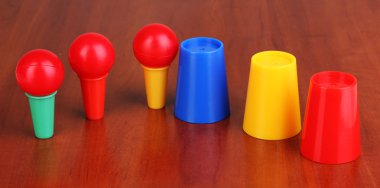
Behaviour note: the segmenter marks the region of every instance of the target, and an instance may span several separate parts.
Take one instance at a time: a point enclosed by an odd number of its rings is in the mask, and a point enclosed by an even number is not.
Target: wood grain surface
[[[334,0],[254,0],[250,1],[236,0],[201,0],[181,1],[137,0],[133,1],[123,0],[108,1],[104,0],[1,0],[0,8],[0,187],[306,187],[380,187],[380,76],[380,2],[373,0],[342,1]],[[358,160],[342,165],[324,165],[311,162],[300,155],[300,136],[281,141],[265,141],[253,138],[243,132],[242,125],[248,80],[250,57],[255,53],[264,50],[280,50],[289,52],[297,56],[301,112],[303,116],[307,95],[309,80],[312,74],[325,70],[337,70],[353,73],[358,79],[361,127],[361,139],[362,155]],[[144,25],[153,22],[159,22],[167,25],[175,31],[180,41],[197,36],[216,37],[224,42],[231,109],[231,117],[216,124],[196,125],[183,122],[173,117],[173,108],[178,65],[178,57],[170,68],[167,95],[167,108],[160,110],[147,109],[142,69],[133,55],[132,42],[137,31]],[[14,73],[17,61],[27,50],[42,48],[55,52],[64,63],[65,80],[56,97],[55,136],[48,140],[35,139],[27,98],[17,84]],[[99,121],[88,121],[84,117],[79,80],[69,65],[67,55],[69,46],[77,35],[90,31],[102,33],[112,41],[116,51],[116,61],[107,80],[106,117]]]

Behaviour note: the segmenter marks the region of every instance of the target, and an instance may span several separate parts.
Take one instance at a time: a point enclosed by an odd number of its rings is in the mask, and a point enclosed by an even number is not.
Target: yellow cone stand
[[[145,84],[148,107],[152,109],[160,109],[164,107],[165,106],[166,90],[167,79],[168,67],[160,68],[151,68],[143,66],[142,65],[144,72]]]
[[[259,139],[270,140],[280,140],[295,136],[300,132],[301,128],[298,87],[296,60],[294,56],[288,53],[279,51],[263,51],[252,56],[248,88],[243,126],[244,131],[248,134]]]

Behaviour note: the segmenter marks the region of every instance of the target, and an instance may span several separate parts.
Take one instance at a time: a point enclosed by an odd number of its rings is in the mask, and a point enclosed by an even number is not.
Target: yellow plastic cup
[[[160,109],[164,107],[165,106],[166,96],[167,74],[168,76],[168,67],[158,68],[151,68],[144,66],[142,66],[144,71],[145,85],[147,99],[148,107],[152,109]]]
[[[301,129],[301,123],[299,101],[297,73],[296,58],[291,54],[280,51],[263,51],[252,56],[245,110],[243,129],[248,135],[261,139],[268,140],[279,140],[289,138],[298,134]]]

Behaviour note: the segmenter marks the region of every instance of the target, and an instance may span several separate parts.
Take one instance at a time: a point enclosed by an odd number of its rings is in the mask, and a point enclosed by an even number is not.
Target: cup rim
[[[168,69],[169,67],[170,66],[161,67],[153,68],[155,67],[150,67],[142,65],[141,66],[142,68],[146,70],[154,71],[158,71]]]
[[[29,94],[25,92],[25,95],[30,98],[37,99],[45,99],[50,98],[56,95],[57,93],[57,91],[54,92],[48,95],[44,96],[34,96]]]
[[[78,76],[80,79],[80,80],[91,81],[96,81],[104,79],[107,77],[108,77],[108,73],[105,74],[105,75],[95,78],[82,78]]]
[[[254,54],[251,58],[251,62],[256,65],[261,67],[268,68],[282,68],[287,67],[291,65],[296,64],[296,57],[293,55],[287,52],[274,50],[269,50],[265,51],[262,51]],[[280,56],[289,59],[289,63],[281,65],[267,65],[262,63],[258,63],[258,58],[260,58],[266,56],[274,56],[272,55]]]
[[[182,42],[181,43],[180,48],[188,53],[195,54],[207,54],[216,52],[224,48],[224,46],[223,42],[215,38],[209,37],[194,37],[187,39]],[[215,50],[205,51],[201,51],[203,52],[197,51],[193,51],[188,48],[188,45],[193,43],[197,41],[208,41],[213,43],[217,45],[217,48],[213,49]]]
[[[325,89],[330,89],[341,90],[349,88],[351,88],[356,85],[357,85],[357,81],[356,77],[351,74],[345,72],[337,71],[324,71],[320,72],[313,74],[311,78],[311,82],[312,84]],[[347,82],[342,86],[334,86],[328,87],[328,85],[320,82],[321,82],[318,77],[323,76],[330,76],[332,75],[339,76],[341,81],[343,78],[344,80],[342,81]]]

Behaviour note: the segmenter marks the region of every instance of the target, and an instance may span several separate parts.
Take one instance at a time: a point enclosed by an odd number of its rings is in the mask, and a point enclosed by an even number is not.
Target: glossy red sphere
[[[135,56],[139,61],[139,62],[145,66],[153,68],[158,68],[165,67],[169,66],[175,57],[177,53],[178,49],[178,40],[174,32],[168,27],[162,24],[155,23],[144,26],[137,34],[133,42],[133,48]]]
[[[75,39],[70,47],[69,52],[69,61],[72,68],[78,75],[80,78],[93,79],[102,77],[106,75],[110,70],[114,62],[115,58],[115,54],[114,49],[111,42],[104,36],[100,34],[96,33],[86,33],[79,36]]]
[[[22,89],[27,93],[34,96],[45,96],[51,94],[57,90],[63,82],[64,74],[64,69],[62,64],[59,58],[53,53],[47,50],[40,49],[36,49],[28,52],[19,59],[16,69],[16,78],[18,83]]]

